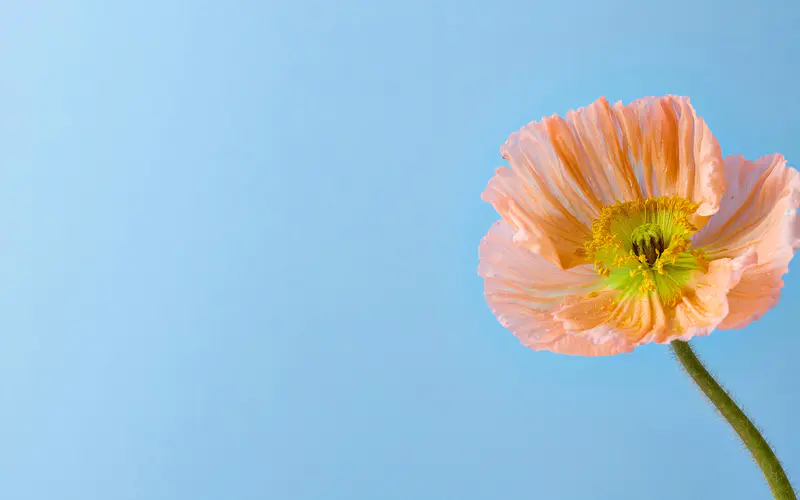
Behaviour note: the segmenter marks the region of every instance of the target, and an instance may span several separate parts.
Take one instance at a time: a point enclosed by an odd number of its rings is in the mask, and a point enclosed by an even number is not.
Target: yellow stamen
[[[584,245],[583,254],[592,261],[598,274],[607,278],[609,287],[620,290],[626,294],[655,292],[666,303],[675,304],[682,296],[682,290],[695,270],[706,266],[702,251],[691,250],[691,237],[697,230],[689,220],[698,208],[698,204],[679,197],[660,197],[624,202],[619,202],[603,207],[599,216],[592,224],[592,237]]]

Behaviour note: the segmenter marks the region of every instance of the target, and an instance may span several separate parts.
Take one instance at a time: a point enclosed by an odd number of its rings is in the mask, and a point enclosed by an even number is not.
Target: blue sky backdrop
[[[0,444],[0,498],[12,500],[286,500],[705,499],[750,500],[769,496],[759,472],[741,446],[682,374],[665,346],[650,345],[611,359],[583,359],[529,351],[498,324],[483,301],[476,246],[497,216],[479,197],[494,168],[503,163],[497,150],[508,134],[534,119],[588,104],[603,94],[612,101],[669,93],[689,95],[726,153],[754,157],[778,151],[800,165],[799,2],[675,1],[671,2],[411,1],[58,1],[12,0],[0,4],[0,97]],[[800,394],[798,384],[800,270],[794,262],[780,305],[746,331],[718,332],[696,342],[697,350],[767,433],[794,480],[800,483]]]

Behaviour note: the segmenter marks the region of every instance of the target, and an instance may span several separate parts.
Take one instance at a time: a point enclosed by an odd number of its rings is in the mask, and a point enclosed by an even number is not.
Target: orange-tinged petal
[[[661,98],[644,98],[625,106],[620,103],[611,106],[603,97],[587,107],[568,112],[565,119],[554,116],[530,123],[511,136],[501,149],[502,156],[509,161],[510,168],[500,167],[482,195],[516,231],[515,240],[564,270],[587,262],[581,252],[582,245],[591,234],[589,228],[604,206],[620,201],[633,201],[642,197],[679,196],[699,204],[697,215],[707,216],[716,212],[724,183],[719,145],[701,118],[697,117],[687,98],[669,96]]]
[[[553,318],[563,321],[566,330],[587,338],[597,343],[608,343],[614,345],[619,352],[627,352],[640,345],[651,342],[666,343],[676,339],[687,340],[694,336],[708,335],[727,317],[729,309],[727,297],[730,290],[738,284],[746,270],[755,265],[756,255],[753,250],[733,259],[723,258],[710,263],[707,273],[699,275],[698,279],[687,288],[675,307],[662,304],[657,295],[653,293],[621,299],[616,291],[606,290],[590,297],[567,297]]]
[[[643,197],[678,196],[699,204],[697,216],[710,216],[718,210],[724,185],[723,165],[719,144],[703,120],[697,116],[687,97],[667,96],[660,98],[649,97],[637,100],[626,106],[616,102],[614,109],[624,133],[624,137],[629,147],[630,160],[634,166]]]
[[[753,250],[757,257],[757,264],[746,270],[737,286],[732,289],[728,296],[730,311],[719,328],[741,328],[760,317],[778,302],[783,284],[782,275],[788,272],[789,262],[800,245],[800,219],[797,212],[800,207],[800,172],[788,167],[782,155],[773,154],[749,162],[739,155],[725,158],[727,188],[719,211],[694,238],[694,247],[704,247],[709,255],[715,257],[734,257]]]
[[[607,290],[592,298],[586,297],[565,301],[564,305],[554,316],[563,321],[566,328],[597,342],[614,344],[620,352],[628,352],[640,345],[661,339],[670,332],[669,319],[657,295],[653,293],[639,296],[620,299],[618,291]]]
[[[491,203],[498,212],[515,230],[514,241],[525,246],[530,250],[563,269],[586,263],[586,259],[580,254],[576,252],[591,234],[586,225],[562,205],[547,191],[539,191],[539,186],[522,181],[517,173],[505,167],[496,169],[496,174],[489,183],[483,195],[483,199]]]
[[[779,297],[779,289],[775,287],[775,281],[780,279],[780,274],[773,269],[756,266],[757,254],[753,248],[736,258],[722,258],[709,263],[709,270],[687,289],[679,302],[674,308],[663,305],[655,294],[620,300],[612,291],[602,291],[597,295],[567,298],[553,317],[563,322],[565,331],[579,338],[586,338],[596,345],[608,346],[608,354],[632,351],[636,347],[650,342],[667,343],[677,339],[684,340],[707,335],[717,328],[738,328],[757,318],[767,309],[776,303]]]

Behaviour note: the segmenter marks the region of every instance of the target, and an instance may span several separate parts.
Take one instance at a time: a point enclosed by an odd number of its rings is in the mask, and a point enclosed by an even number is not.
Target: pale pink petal
[[[722,162],[718,144],[703,120],[697,117],[687,98],[669,96],[636,100],[626,107],[619,102],[612,107],[603,97],[587,107],[568,112],[565,119],[553,116],[529,124],[510,136],[500,151],[511,166],[499,168],[483,194],[483,199],[491,203],[500,214],[517,231],[514,240],[563,269],[586,263],[580,251],[590,235],[589,227],[604,205],[654,196],[680,196],[698,203],[698,214],[708,216],[717,210],[723,186]]]
[[[754,162],[745,160],[740,155],[725,158],[727,188],[719,211],[694,238],[694,246],[705,249],[712,258],[738,256],[753,250],[757,257],[757,265],[747,269],[736,287],[732,289],[728,297],[730,311],[719,328],[740,328],[759,318],[778,302],[783,284],[782,275],[788,271],[789,262],[800,245],[800,218],[797,213],[800,203],[800,173],[787,166],[783,156],[775,154],[762,157]]]
[[[578,266],[568,270],[563,270],[522,246],[513,241],[515,230],[504,221],[498,221],[492,227],[481,243],[479,251],[479,273],[485,279],[485,296],[488,304],[501,323],[515,334],[523,344],[535,350],[548,350],[565,354],[594,356],[614,354],[620,351],[618,347],[610,342],[596,345],[591,339],[566,331],[563,320],[556,319],[554,314],[571,295],[584,297],[602,288],[605,281],[589,266]]]
[[[540,347],[530,346],[535,350],[546,350],[561,354],[592,357],[597,356],[608,356],[630,351],[620,349],[617,345],[611,342],[600,344],[595,344],[590,340],[578,335],[564,335],[559,338],[548,345]]]

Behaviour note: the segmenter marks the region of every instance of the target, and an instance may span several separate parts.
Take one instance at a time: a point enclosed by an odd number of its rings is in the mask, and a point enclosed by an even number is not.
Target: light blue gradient
[[[744,449],[687,380],[664,346],[645,346],[631,355],[586,359],[531,352],[500,326],[485,305],[477,269],[477,244],[497,216],[479,196],[501,159],[497,150],[508,134],[533,119],[588,104],[602,94],[614,101],[668,93],[689,95],[725,151],[753,158],[777,151],[800,165],[799,2],[559,2],[354,1],[8,1],[0,5],[0,60],[2,64],[0,132],[0,498],[12,500],[444,500],[584,500],[767,499],[768,489]],[[746,331],[718,332],[695,347],[765,431],[797,485],[800,481],[799,269],[795,262],[779,306]]]

